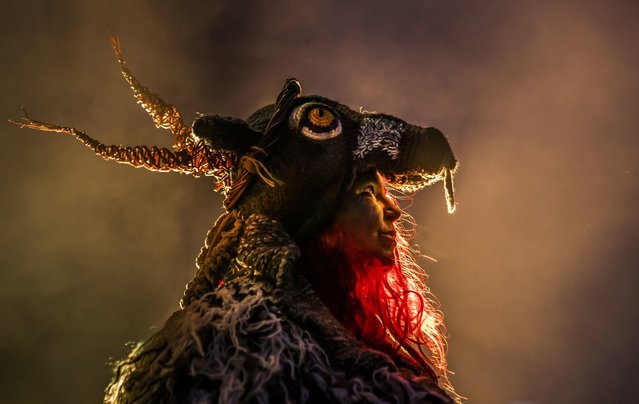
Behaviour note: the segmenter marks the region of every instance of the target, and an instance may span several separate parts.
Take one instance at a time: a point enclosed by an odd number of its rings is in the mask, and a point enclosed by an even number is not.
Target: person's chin
[[[395,259],[394,248],[390,249],[385,249],[378,254],[378,259],[385,265],[391,265],[395,263]]]
[[[379,251],[377,255],[379,259],[383,261],[386,264],[390,263],[390,264],[394,263],[395,258],[395,254],[396,242],[394,237],[384,236],[380,236],[380,242]]]

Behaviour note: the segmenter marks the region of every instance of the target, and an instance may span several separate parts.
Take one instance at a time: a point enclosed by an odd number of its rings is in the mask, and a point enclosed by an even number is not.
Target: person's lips
[[[394,259],[394,251],[397,246],[396,235],[397,237],[396,231],[392,230],[387,231],[379,231],[379,237],[382,257],[378,257],[386,262],[391,263]]]
[[[380,231],[379,233],[380,237],[394,241],[396,240],[396,232],[395,230],[392,230],[388,231]]]

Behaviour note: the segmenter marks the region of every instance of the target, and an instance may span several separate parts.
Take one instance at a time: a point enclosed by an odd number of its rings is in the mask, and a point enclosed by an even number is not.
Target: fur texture
[[[372,116],[363,118],[357,140],[357,145],[352,155],[357,159],[362,159],[374,149],[379,149],[385,152],[393,161],[399,157],[400,150],[399,146],[401,137],[406,125],[400,121],[381,116]]]

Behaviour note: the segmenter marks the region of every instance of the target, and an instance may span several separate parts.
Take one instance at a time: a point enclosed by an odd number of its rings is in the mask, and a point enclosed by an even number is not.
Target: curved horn
[[[63,127],[31,119],[27,112],[23,110],[25,117],[20,121],[9,120],[9,122],[18,125],[22,128],[26,128],[51,132],[66,133],[73,136],[98,155],[107,160],[111,160],[138,168],[145,168],[151,171],[164,172],[177,172],[196,176],[207,175],[213,175],[219,178],[227,175],[227,171],[234,167],[234,159],[222,153],[211,153],[209,148],[201,142],[195,145],[201,150],[194,149],[196,158],[185,150],[179,151],[174,153],[165,148],[141,146],[133,146],[127,147],[119,145],[106,145],[90,137],[83,132],[71,127]]]
[[[120,65],[122,74],[132,90],[135,98],[142,107],[152,118],[157,128],[168,129],[173,133],[174,137],[173,148],[178,151],[193,145],[193,141],[190,137],[191,129],[185,125],[181,116],[176,107],[163,101],[158,95],[150,92],[148,88],[142,85],[126,66],[121,50],[119,38],[111,35],[110,39],[116,56]]]

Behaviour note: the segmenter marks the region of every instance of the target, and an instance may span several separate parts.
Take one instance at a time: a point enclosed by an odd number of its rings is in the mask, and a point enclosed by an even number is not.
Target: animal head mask
[[[228,210],[237,209],[241,214],[263,213],[281,221],[293,235],[308,235],[326,220],[351,185],[356,173],[377,167],[391,186],[407,192],[413,192],[439,181],[444,182],[449,213],[455,210],[452,176],[458,165],[445,136],[436,128],[423,128],[386,114],[357,112],[344,105],[320,96],[302,96],[300,83],[294,79],[287,80],[275,103],[261,108],[245,120],[210,115],[197,118],[191,128],[185,125],[177,109],[153,94],[136,79],[126,66],[117,38],[111,39],[125,79],[129,83],[138,102],[151,116],[158,128],[168,129],[174,134],[173,150],[143,146],[128,147],[102,144],[75,128],[59,126],[33,120],[26,114],[20,122],[10,121],[23,127],[71,134],[103,158],[159,172],[175,171],[196,176],[206,175],[216,178],[216,189],[226,195],[225,206]]]

